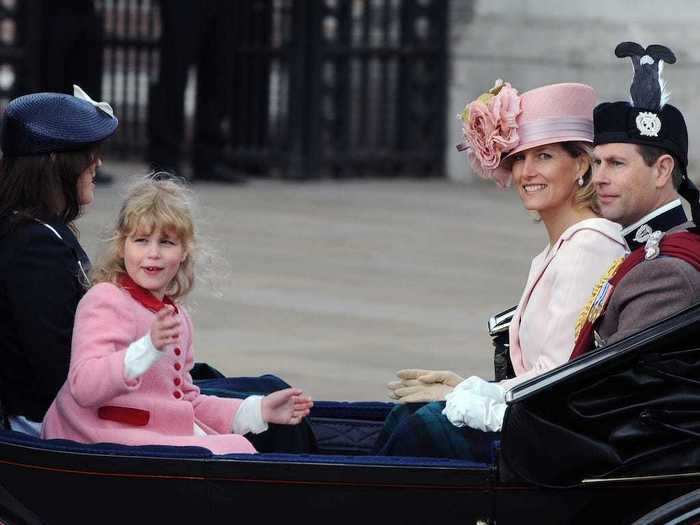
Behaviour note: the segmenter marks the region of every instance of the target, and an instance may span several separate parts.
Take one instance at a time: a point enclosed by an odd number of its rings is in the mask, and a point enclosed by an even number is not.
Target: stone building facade
[[[448,178],[472,183],[477,179],[472,175],[465,156],[457,152],[454,145],[461,141],[460,123],[456,118],[466,103],[491,87],[497,78],[505,79],[521,92],[546,84],[561,82],[585,82],[597,89],[600,101],[628,100],[632,71],[631,61],[615,58],[613,51],[618,43],[627,40],[635,41],[644,46],[654,43],[663,43],[674,51],[678,60],[676,64],[666,66],[664,72],[671,94],[670,102],[678,107],[685,115],[689,131],[690,175],[696,180],[700,179],[700,166],[694,165],[700,157],[700,30],[700,4],[692,0],[588,0],[584,2],[556,0],[452,0],[450,8],[449,62],[450,66],[447,99],[447,140],[446,167]]]

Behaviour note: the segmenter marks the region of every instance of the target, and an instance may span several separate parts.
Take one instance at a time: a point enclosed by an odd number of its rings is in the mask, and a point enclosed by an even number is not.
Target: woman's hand
[[[174,308],[170,305],[166,305],[156,313],[156,317],[151,326],[150,335],[151,341],[153,345],[157,350],[162,351],[166,345],[175,343],[179,340],[181,322],[175,314]]]
[[[390,391],[389,397],[396,400],[400,403],[425,402],[440,401],[444,400],[446,395],[452,392],[455,386],[462,382],[463,378],[454,372],[446,371],[435,371],[419,369],[406,369],[396,372],[400,380],[389,383],[388,387]]]
[[[414,379],[426,384],[431,384],[440,383],[451,387],[455,387],[464,380],[462,377],[455,373],[450,371],[437,371],[418,369],[405,369],[397,371],[397,376],[402,380],[409,380]]]
[[[262,417],[265,422],[270,423],[296,425],[306,416],[310,413],[313,402],[310,397],[303,395],[303,390],[296,388],[288,388],[267,395],[262,400]]]

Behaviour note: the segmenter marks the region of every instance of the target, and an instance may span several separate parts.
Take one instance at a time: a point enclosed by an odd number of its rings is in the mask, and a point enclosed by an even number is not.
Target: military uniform
[[[644,250],[644,256],[631,268],[629,263],[612,270],[594,293],[579,321],[577,341],[572,355],[572,359],[594,348],[620,340],[695,303],[700,300],[700,272],[689,261],[663,252],[662,247],[665,239],[692,226],[685,214],[679,198],[648,212],[643,218],[622,230],[633,257],[635,250]],[[675,63],[675,57],[669,49],[658,45],[643,49],[638,44],[626,42],[617,46],[616,53],[619,57],[631,57],[635,68],[635,76],[631,87],[632,103],[626,101],[602,103],[594,109],[594,142],[596,146],[614,143],[623,143],[655,148],[673,156],[676,168],[680,170],[682,179],[677,190],[689,203],[695,222],[700,216],[699,192],[687,175],[688,153],[688,137],[684,117],[676,107],[666,103],[666,97],[657,87],[664,84],[659,81],[661,71],[660,62]],[[690,250],[696,250],[695,243],[691,242]],[[616,275],[621,269],[625,271],[624,276]]]
[[[612,295],[607,309],[597,330],[599,343],[613,343],[675,313],[700,301],[700,273],[691,264],[678,258],[660,256],[641,262],[625,276]],[[684,231],[693,224],[688,222],[679,200],[673,208],[634,229],[629,229],[625,237],[631,249],[644,249],[644,244],[640,242],[638,232],[648,225],[652,231],[661,231],[671,235],[675,232]]]
[[[645,258],[625,274],[611,291],[609,299],[606,304],[595,303],[603,295],[601,291],[617,272],[617,266],[603,285],[598,287],[582,315],[586,319],[592,322],[593,333],[587,342],[581,341],[580,335],[584,330],[579,330],[577,343],[572,357],[576,357],[595,346],[602,346],[622,339],[699,301],[700,297],[700,274],[692,264],[679,258],[661,254],[647,258],[645,252]],[[623,234],[631,251],[651,249],[659,237],[668,238],[693,226],[687,219],[680,200],[678,199],[648,214],[640,221],[624,229]],[[590,314],[597,306],[600,311]]]

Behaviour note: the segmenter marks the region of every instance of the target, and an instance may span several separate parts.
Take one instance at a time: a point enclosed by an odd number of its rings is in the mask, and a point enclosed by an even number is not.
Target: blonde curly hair
[[[173,234],[182,242],[186,255],[175,276],[165,291],[173,300],[181,298],[191,291],[194,285],[194,267],[195,233],[190,192],[184,185],[170,177],[166,178],[157,173],[138,181],[129,189],[121,208],[115,225],[108,237],[105,249],[91,273],[92,285],[102,282],[118,283],[119,278],[127,273],[124,262],[123,251],[126,238],[135,231],[141,230],[149,234],[157,229],[165,230]]]

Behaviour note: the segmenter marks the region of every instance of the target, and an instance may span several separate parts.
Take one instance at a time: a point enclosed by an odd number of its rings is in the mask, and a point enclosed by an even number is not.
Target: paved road
[[[315,399],[358,400],[386,399],[385,385],[401,367],[449,368],[466,374],[491,375],[491,349],[485,326],[489,315],[518,301],[532,257],[546,244],[545,230],[526,213],[513,191],[504,192],[484,183],[458,184],[443,180],[341,181],[294,183],[257,179],[242,188],[201,182],[192,186],[198,205],[202,233],[215,256],[206,265],[210,283],[200,283],[188,300],[194,319],[197,358],[215,365],[228,375],[255,375],[267,372],[276,373],[308,391]],[[98,253],[102,231],[114,218],[129,176],[146,172],[143,165],[111,162],[106,166],[118,176],[114,186],[98,188],[96,201],[79,223],[82,241],[92,259]]]

